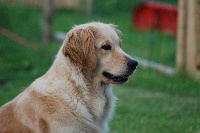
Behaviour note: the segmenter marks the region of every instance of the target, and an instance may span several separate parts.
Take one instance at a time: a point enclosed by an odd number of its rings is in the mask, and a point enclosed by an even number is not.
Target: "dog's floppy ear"
[[[68,39],[65,43],[64,47],[63,48],[63,53],[65,56],[69,56],[70,59],[75,62],[82,66],[84,68],[88,70],[92,70],[96,67],[97,61],[96,55],[95,52],[95,47],[94,42],[95,44],[94,35],[95,30],[91,27],[90,27],[86,29],[81,29],[73,30],[68,33]]]

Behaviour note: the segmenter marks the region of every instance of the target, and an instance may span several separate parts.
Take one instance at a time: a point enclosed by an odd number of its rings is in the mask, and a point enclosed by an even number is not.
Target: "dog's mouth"
[[[108,79],[110,79],[114,81],[114,82],[121,83],[125,83],[128,79],[128,77],[134,72],[131,72],[125,75],[119,76],[115,76],[112,74],[107,72],[103,72],[103,75]]]

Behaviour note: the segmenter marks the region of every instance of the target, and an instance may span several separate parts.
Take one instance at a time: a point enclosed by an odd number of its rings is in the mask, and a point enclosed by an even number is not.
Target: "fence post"
[[[85,14],[88,16],[90,16],[92,13],[93,4],[93,0],[86,0]]]
[[[197,13],[198,11],[197,15],[198,15],[197,19],[198,23],[197,21],[198,28],[196,29],[198,30],[197,37],[197,45],[196,43],[197,47],[196,45],[197,52],[196,50],[197,54],[197,60],[196,58],[197,64],[197,71],[196,75],[199,80],[200,80],[200,0],[198,0],[197,5],[197,11],[198,9]]]
[[[44,18],[44,25],[43,30],[44,28],[43,35],[43,41],[44,43],[48,43],[50,39],[52,36],[52,24],[53,18],[54,4],[54,0],[44,0],[43,6]]]
[[[199,1],[195,0],[179,0],[179,7],[178,12],[179,10],[178,22],[177,49],[177,66],[180,70],[181,68],[183,72],[187,72],[188,74],[192,75],[198,79],[200,79],[200,46],[198,45],[199,41],[198,36],[199,38],[199,25]]]
[[[198,4],[197,0],[189,0],[188,3],[188,15],[187,19],[188,25],[187,37],[186,44],[186,51],[187,55],[186,60],[186,70],[191,74],[195,74],[197,67],[197,59],[196,61],[197,55],[197,45],[198,25]]]

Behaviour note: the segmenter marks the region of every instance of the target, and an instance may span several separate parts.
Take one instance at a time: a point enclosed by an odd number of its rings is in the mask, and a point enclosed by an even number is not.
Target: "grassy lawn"
[[[111,132],[114,133],[172,133],[194,133],[200,130],[200,112],[199,114],[200,106],[199,108],[200,102],[200,98],[186,97],[171,95],[169,93],[165,93],[158,91],[153,91],[140,88],[131,87],[133,88],[116,87],[114,91],[119,98],[117,105],[116,112],[113,120],[111,124]]]
[[[114,86],[114,92],[119,99],[117,103],[116,112],[110,124],[111,129],[110,133],[193,133],[200,132],[200,83],[196,81],[191,77],[182,74],[178,74],[174,76],[167,76],[154,70],[145,68],[139,66],[136,72],[125,85],[119,86]],[[0,5],[0,16],[6,19],[0,20],[0,25],[29,40],[40,47],[37,50],[33,50],[25,47],[11,40],[0,34],[0,106],[12,99],[21,92],[33,81],[38,77],[45,73],[51,65],[59,48],[62,43],[52,40],[48,45],[44,45],[41,43],[42,29],[42,11],[39,9],[23,7],[24,6],[11,6],[9,7]],[[106,7],[113,3],[105,2],[106,4],[105,10],[100,8],[102,3],[95,4],[94,14],[90,17],[88,17],[76,12],[62,10],[56,11],[54,19],[54,31],[60,31],[67,32],[74,25],[94,21],[99,21],[107,23],[113,23],[118,25],[123,34],[123,47],[125,51],[133,56],[137,56],[162,63],[166,65],[174,67],[175,65],[175,58],[176,38],[172,36],[162,34],[158,31],[139,31],[133,28],[131,22],[131,4],[126,11],[123,6],[127,3],[113,4],[112,9]],[[176,4],[176,1],[170,0],[171,3]],[[116,8],[121,10],[119,12]]]

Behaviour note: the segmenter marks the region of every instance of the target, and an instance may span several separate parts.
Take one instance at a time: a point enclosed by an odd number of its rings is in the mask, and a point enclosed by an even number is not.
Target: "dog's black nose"
[[[129,59],[127,65],[132,68],[136,68],[136,67],[138,64],[138,62],[132,59]]]

